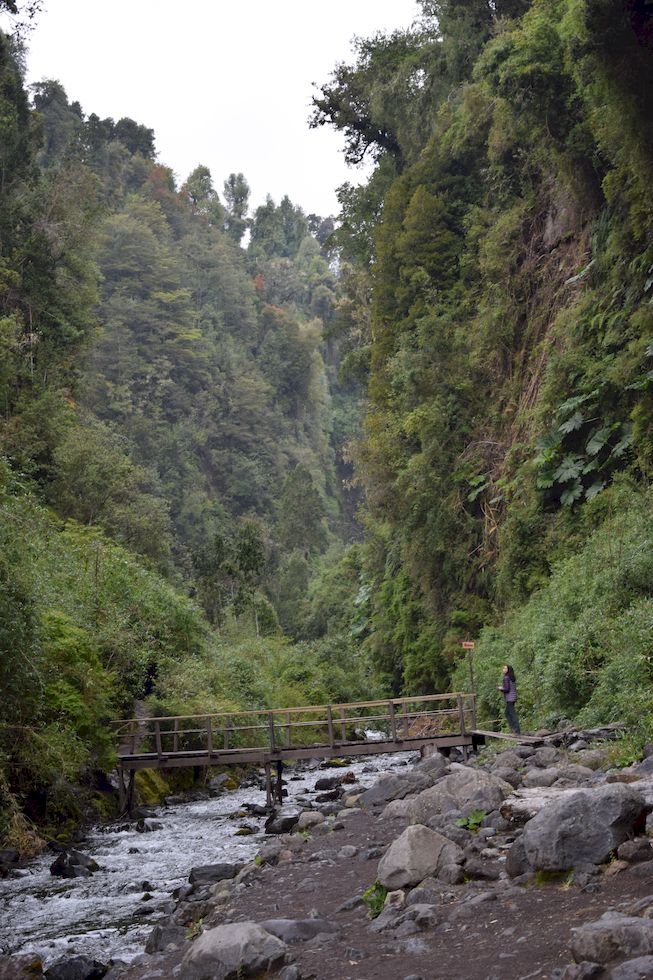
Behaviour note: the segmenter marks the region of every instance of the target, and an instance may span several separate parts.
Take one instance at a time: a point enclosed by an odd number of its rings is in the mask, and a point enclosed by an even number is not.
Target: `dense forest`
[[[460,640],[474,639],[481,709],[489,724],[499,716],[495,684],[502,663],[515,664],[525,724],[625,719],[645,738],[653,719],[653,520],[653,10],[647,0],[420,0],[421,17],[410,28],[355,41],[351,64],[339,64],[314,94],[311,124],[341,131],[348,163],[374,162],[368,181],[339,188],[339,216],[307,215],[287,197],[251,209],[246,176],[232,172],[218,192],[209,168],[200,164],[181,184],[157,157],[154,132],[141,122],[90,115],[54,79],[25,87],[26,51],[19,32],[0,36],[0,793],[0,836],[25,845],[30,820],[53,829],[105,804],[98,790],[113,759],[108,723],[144,698],[156,712],[207,711],[434,692],[468,684]]]

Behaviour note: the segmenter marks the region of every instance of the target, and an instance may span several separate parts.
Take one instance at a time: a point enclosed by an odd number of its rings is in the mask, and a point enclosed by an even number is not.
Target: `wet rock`
[[[322,777],[317,780],[314,787],[316,791],[324,791],[334,789],[340,784],[341,780],[339,776],[331,776],[327,777]]]
[[[218,795],[222,790],[225,784],[229,782],[229,775],[222,773],[224,774],[219,774],[211,779],[208,784],[208,790],[211,795]]]
[[[634,957],[653,954],[653,921],[616,912],[610,911],[603,914],[600,919],[572,930],[571,948],[577,963],[587,959],[592,962],[604,964],[619,956]]]
[[[107,972],[107,966],[86,956],[79,956],[59,960],[50,966],[45,972],[46,980],[101,980]]]
[[[34,980],[43,976],[42,971],[42,962],[40,957],[35,954],[22,954],[14,956],[0,957],[0,980]]]
[[[269,834],[281,834],[288,833],[296,825],[299,820],[301,813],[300,809],[289,807],[285,807],[280,809],[270,817],[268,819],[265,824],[265,831]]]
[[[550,802],[526,824],[522,838],[526,856],[531,868],[551,871],[568,870],[583,862],[598,864],[606,860],[611,852],[632,835],[637,822],[643,822],[646,806],[642,797],[629,786],[610,785],[591,790],[580,790]]]
[[[289,919],[272,919],[261,922],[260,926],[267,932],[288,944],[310,941],[318,935],[335,934],[340,931],[338,926],[322,918],[310,918],[297,920]]]
[[[93,872],[99,870],[99,866],[95,860],[84,854],[76,850],[71,850],[60,853],[50,867],[50,875],[67,878],[86,877],[90,877]]]
[[[204,884],[211,884],[217,882],[234,878],[244,866],[243,864],[225,863],[217,863],[219,864],[199,866],[192,868],[188,879],[191,885]]]
[[[219,980],[230,980],[271,970],[281,964],[288,948],[286,944],[254,922],[238,922],[224,924],[208,930],[196,939],[181,961],[180,974],[186,980],[204,980],[209,977]]]
[[[316,802],[323,803],[331,802],[337,800],[342,796],[343,792],[341,788],[337,786],[337,788],[318,794],[315,798]]]
[[[150,833],[163,829],[163,824],[159,821],[150,818],[146,818],[138,821],[136,825],[136,831],[140,833]]]
[[[378,865],[378,877],[380,882],[390,890],[418,884],[421,880],[447,866],[461,863],[463,858],[461,849],[443,836],[422,825],[409,826],[392,844]]]

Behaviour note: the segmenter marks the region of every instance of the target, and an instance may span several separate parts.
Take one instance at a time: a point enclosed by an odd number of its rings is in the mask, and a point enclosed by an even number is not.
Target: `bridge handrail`
[[[430,695],[421,695],[406,697],[347,703],[336,703],[298,707],[249,709],[245,710],[237,709],[221,712],[201,712],[183,715],[149,716],[142,718],[134,718],[112,721],[108,724],[114,726],[136,724],[142,725],[151,722],[164,722],[188,720],[199,718],[204,720],[211,719],[239,717],[254,715],[283,715],[297,713],[307,713],[326,711],[330,708],[334,710],[362,708],[381,706],[394,705],[451,700],[461,697],[470,700],[475,700],[475,695],[465,692],[453,692],[444,694]]]

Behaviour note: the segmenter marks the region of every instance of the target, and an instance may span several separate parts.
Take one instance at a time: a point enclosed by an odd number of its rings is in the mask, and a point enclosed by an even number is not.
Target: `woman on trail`
[[[511,665],[503,665],[503,674],[502,685],[497,688],[504,694],[505,707],[505,715],[511,730],[516,734],[520,734],[520,728],[515,706],[517,697],[515,673]]]

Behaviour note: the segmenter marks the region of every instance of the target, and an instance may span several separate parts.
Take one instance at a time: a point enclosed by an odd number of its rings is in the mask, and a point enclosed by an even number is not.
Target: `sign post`
[[[471,693],[475,696],[475,680],[474,676],[472,652],[475,647],[475,643],[472,641],[462,641],[461,645],[467,652],[468,665],[470,678],[470,685]]]

